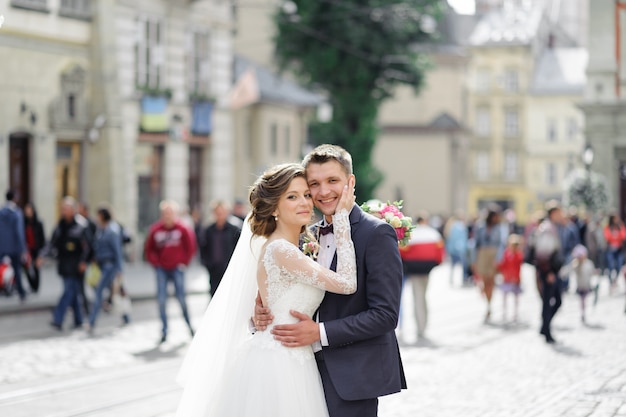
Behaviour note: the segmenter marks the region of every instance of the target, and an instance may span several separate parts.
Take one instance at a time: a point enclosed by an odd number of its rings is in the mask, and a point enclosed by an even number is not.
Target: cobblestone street
[[[485,306],[477,289],[449,285],[448,268],[444,265],[433,272],[428,294],[430,309],[428,339],[416,340],[410,297],[403,304],[402,353],[410,390],[381,399],[380,416],[403,416],[626,416],[626,360],[621,353],[626,347],[623,282],[613,295],[609,295],[607,282],[603,282],[597,306],[589,308],[587,324],[581,323],[578,296],[571,291],[565,295],[562,309],[555,319],[553,332],[559,343],[549,346],[538,333],[540,307],[530,268],[524,270],[524,291],[520,300],[520,317],[517,323],[502,320],[501,296],[494,297],[493,318],[491,324],[483,324]],[[94,337],[90,338],[81,329],[59,333],[48,327],[49,313],[45,311],[0,316],[0,415],[15,417],[115,416],[120,417],[172,417],[181,391],[173,381],[190,338],[180,317],[178,305],[171,299],[169,304],[171,335],[167,343],[157,346],[160,324],[157,318],[155,301],[147,300],[135,303],[132,323],[125,327],[118,327],[118,317],[103,314]],[[190,307],[197,324],[207,303],[207,295],[189,296]]]

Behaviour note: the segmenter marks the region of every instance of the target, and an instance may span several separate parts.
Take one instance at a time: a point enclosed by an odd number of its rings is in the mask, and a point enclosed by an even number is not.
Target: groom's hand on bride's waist
[[[252,321],[255,330],[261,331],[266,330],[267,326],[271,324],[274,318],[272,314],[270,309],[263,306],[262,299],[259,293],[255,300],[254,316],[252,317]]]
[[[310,345],[320,340],[320,328],[319,324],[306,315],[296,311],[290,311],[291,315],[300,320],[298,323],[292,324],[285,324],[275,325],[271,331],[275,339],[281,342],[281,344],[287,347],[297,347]]]

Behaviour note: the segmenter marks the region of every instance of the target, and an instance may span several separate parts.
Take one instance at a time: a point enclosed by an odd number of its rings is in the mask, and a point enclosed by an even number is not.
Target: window
[[[136,85],[140,88],[160,89],[162,86],[164,67],[163,30],[163,26],[162,22],[156,19],[144,18],[137,19],[137,37],[135,47],[135,79]]]
[[[504,131],[504,137],[515,137],[519,136],[519,124],[518,111],[515,109],[505,109],[505,117],[504,124],[505,122]]]
[[[477,178],[483,180],[488,179],[490,170],[489,163],[489,156],[488,152],[482,151],[477,153],[476,157],[476,161],[475,172]]]
[[[11,0],[11,6],[13,7],[47,12],[48,11],[47,4],[47,0]]]
[[[509,69],[504,72],[503,81],[503,87],[506,92],[512,92],[510,93],[518,92],[519,88],[518,71],[513,69]]]
[[[504,175],[505,179],[509,180],[513,180],[517,179],[518,175],[518,157],[516,153],[510,152],[505,154],[504,167]]]
[[[285,152],[284,152],[286,156],[289,156],[291,151],[291,146],[290,127],[288,124],[284,129],[284,134]]]
[[[476,134],[479,136],[488,136],[490,133],[490,114],[488,108],[478,108],[476,118]]]
[[[570,141],[574,141],[576,138],[578,134],[578,123],[576,119],[577,118],[572,117],[568,119],[567,124],[567,139]]]
[[[195,208],[200,206],[202,199],[203,155],[203,148],[198,146],[190,146],[189,151],[189,161],[188,184],[189,207],[190,211]]]
[[[75,105],[76,103],[75,97],[76,98],[74,94],[69,94],[67,97],[67,110],[68,114],[67,115],[70,120],[71,120],[75,119],[76,115],[76,109]]]
[[[490,91],[490,75],[488,71],[484,69],[479,69],[476,73],[476,91],[484,93]]]
[[[276,156],[278,152],[278,127],[276,123],[272,123],[270,129],[270,152],[272,156]]]
[[[548,119],[547,122],[547,136],[548,142],[556,142],[558,138],[557,125],[557,121],[554,119]]]
[[[548,163],[546,166],[546,183],[549,185],[556,185],[557,183],[557,173],[556,164],[552,163]]]
[[[61,16],[77,18],[82,19],[88,19],[91,17],[90,0],[61,0],[60,8],[59,13]]]
[[[202,32],[193,32],[191,35],[191,45],[189,53],[189,83],[188,88],[191,94],[203,96],[208,96],[210,93],[210,37],[208,33]]]
[[[59,97],[54,100],[49,112],[49,122],[52,127],[56,129],[77,129],[84,130],[90,122],[85,98],[87,79],[86,71],[81,67],[76,65],[64,71],[61,75],[61,85]]]

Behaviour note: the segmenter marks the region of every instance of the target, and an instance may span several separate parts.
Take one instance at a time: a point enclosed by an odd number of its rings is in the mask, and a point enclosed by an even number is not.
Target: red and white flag
[[[257,76],[253,68],[248,68],[239,78],[229,94],[227,104],[229,108],[236,110],[257,102],[260,97],[260,93]]]

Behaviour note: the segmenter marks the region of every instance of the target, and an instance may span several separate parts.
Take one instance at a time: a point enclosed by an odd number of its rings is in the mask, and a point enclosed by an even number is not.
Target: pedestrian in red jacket
[[[513,321],[517,322],[518,316],[518,297],[521,292],[521,267],[524,260],[524,255],[521,246],[521,240],[519,235],[515,234],[510,234],[507,241],[507,246],[504,252],[501,260],[498,265],[498,269],[503,277],[503,283],[499,286],[503,293],[503,316],[506,321],[507,314],[507,298],[510,293],[514,295],[514,312]]]
[[[188,227],[178,219],[179,207],[175,201],[164,201],[160,203],[161,219],[152,225],[145,242],[145,256],[148,261],[156,270],[157,286],[157,296],[162,326],[161,344],[166,341],[168,328],[166,311],[167,291],[167,283],[171,280],[174,284],[176,297],[180,304],[183,316],[193,337],[194,331],[191,325],[185,297],[184,272],[195,252],[196,248],[195,238]]]
[[[428,322],[428,307],[426,295],[431,270],[442,263],[445,255],[444,242],[440,233],[435,229],[428,225],[426,214],[422,214],[416,218],[417,225],[411,234],[411,238],[407,246],[401,247],[400,252],[404,270],[405,277],[410,283],[412,290],[414,309],[414,314],[417,326],[417,332],[418,340],[425,337],[425,332]]]

